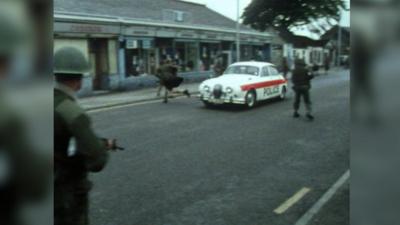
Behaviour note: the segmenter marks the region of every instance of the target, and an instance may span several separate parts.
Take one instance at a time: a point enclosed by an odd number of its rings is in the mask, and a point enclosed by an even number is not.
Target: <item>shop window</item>
[[[213,70],[215,66],[219,63],[218,61],[221,56],[220,48],[220,44],[218,43],[201,43],[200,46],[200,63],[199,67],[200,71],[208,71]]]
[[[137,76],[149,74],[154,73],[155,69],[155,56],[155,52],[153,40],[149,39],[128,39],[126,42],[126,76]]]
[[[174,58],[175,63],[179,66],[179,71],[182,72],[189,72],[194,71],[197,69],[198,61],[198,47],[197,43],[193,42],[176,42],[175,46],[176,46]]]

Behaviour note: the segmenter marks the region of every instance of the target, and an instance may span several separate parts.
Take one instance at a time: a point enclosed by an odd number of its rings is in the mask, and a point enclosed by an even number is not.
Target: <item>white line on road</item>
[[[290,198],[284,202],[284,203],[274,210],[274,213],[278,214],[282,214],[288,210],[291,207],[299,201],[308,193],[312,190],[311,189],[304,187],[295,194]]]
[[[91,114],[94,113],[102,112],[112,110],[123,108],[131,107],[134,106],[145,105],[154,103],[158,103],[162,102],[162,99],[157,99],[155,100],[151,100],[139,102],[129,103],[118,105],[111,106],[107,107],[107,106],[100,108],[94,109],[90,109],[86,111]],[[172,99],[181,99],[186,98],[186,96],[176,96]],[[199,98],[200,95],[195,95],[192,97],[196,98]]]
[[[102,112],[107,111],[123,108],[131,107],[133,106],[144,105],[153,103],[162,102],[161,100],[153,100],[149,101],[146,101],[133,103],[120,105],[107,107],[96,109],[91,110],[87,110],[87,112],[91,114],[94,113]]]
[[[297,225],[307,225],[312,219],[322,208],[334,195],[349,179],[350,177],[350,172],[348,169],[338,180],[318,201],[294,224]]]

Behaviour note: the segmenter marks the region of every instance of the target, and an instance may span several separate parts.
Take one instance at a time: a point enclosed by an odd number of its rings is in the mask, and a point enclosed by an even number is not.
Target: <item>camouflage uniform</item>
[[[88,116],[82,108],[77,103],[73,95],[73,91],[63,84],[58,83],[54,91],[54,142],[55,148],[54,153],[55,167],[55,209],[54,213],[55,219],[55,225],[85,225],[89,224],[88,215],[88,194],[91,188],[91,183],[88,179],[88,172],[97,172],[101,171],[107,162],[108,156],[106,147],[102,140],[96,136],[91,127],[91,122]],[[79,62],[79,57],[75,57],[70,63]],[[72,71],[60,71],[61,75]],[[69,58],[62,57],[65,61]],[[57,55],[54,60],[57,61]],[[80,68],[78,66],[71,68]]]
[[[301,98],[305,99],[304,100],[307,112],[307,116],[309,119],[313,119],[313,116],[311,114],[311,109],[312,111],[311,105],[310,94],[311,84],[310,82],[313,77],[307,69],[304,62],[300,60],[296,60],[296,68],[293,70],[292,75],[293,88],[295,92],[294,113],[294,117],[298,117],[299,116],[298,112],[300,105]]]

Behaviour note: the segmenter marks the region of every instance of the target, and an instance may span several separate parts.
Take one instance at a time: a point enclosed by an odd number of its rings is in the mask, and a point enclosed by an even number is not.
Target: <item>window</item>
[[[270,71],[270,75],[272,76],[276,76],[279,75],[278,70],[274,67],[269,67]]]
[[[174,13],[175,17],[175,21],[178,22],[183,22],[184,20],[184,13],[180,11],[175,11]]]
[[[263,67],[261,75],[262,77],[266,77],[270,75],[270,74],[269,70],[267,66],[266,66],[264,67]]]
[[[228,74],[249,75],[258,76],[259,74],[259,68],[254,66],[230,66],[224,73],[224,74]]]
[[[191,15],[190,13],[178,10],[166,9],[165,9],[162,11],[163,15],[163,20],[167,21],[184,23],[190,23],[191,21]]]

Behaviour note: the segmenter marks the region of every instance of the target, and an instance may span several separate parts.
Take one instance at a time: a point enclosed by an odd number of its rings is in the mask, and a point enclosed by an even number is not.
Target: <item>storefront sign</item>
[[[137,48],[146,49],[150,49],[154,48],[154,40],[151,38],[127,38],[126,41],[126,48],[129,49],[139,49]]]
[[[236,37],[233,35],[224,35],[220,37],[221,40],[228,41],[232,41],[236,40]]]
[[[151,43],[154,43],[150,40],[143,40],[142,43],[142,48],[145,49],[149,49],[153,48],[153,44]]]
[[[176,31],[172,30],[157,30],[156,32],[156,36],[159,37],[171,38],[175,37],[176,33]]]
[[[156,35],[156,31],[153,29],[151,29],[143,27],[128,27],[127,29],[126,27],[124,34],[128,36],[130,35],[137,36],[145,36],[154,37]]]
[[[126,42],[126,48],[129,49],[137,49],[139,47],[138,40],[128,39]]]
[[[120,28],[119,26],[107,25],[87,24],[69,23],[56,22],[54,26],[54,32],[65,33],[74,33],[95,34],[116,34],[120,33]]]
[[[220,40],[220,35],[216,33],[206,33],[201,35],[200,34],[200,39],[215,40]]]
[[[183,32],[179,32],[177,35],[177,37],[182,38],[188,38],[192,39],[194,38],[198,38],[198,35],[195,33]]]

